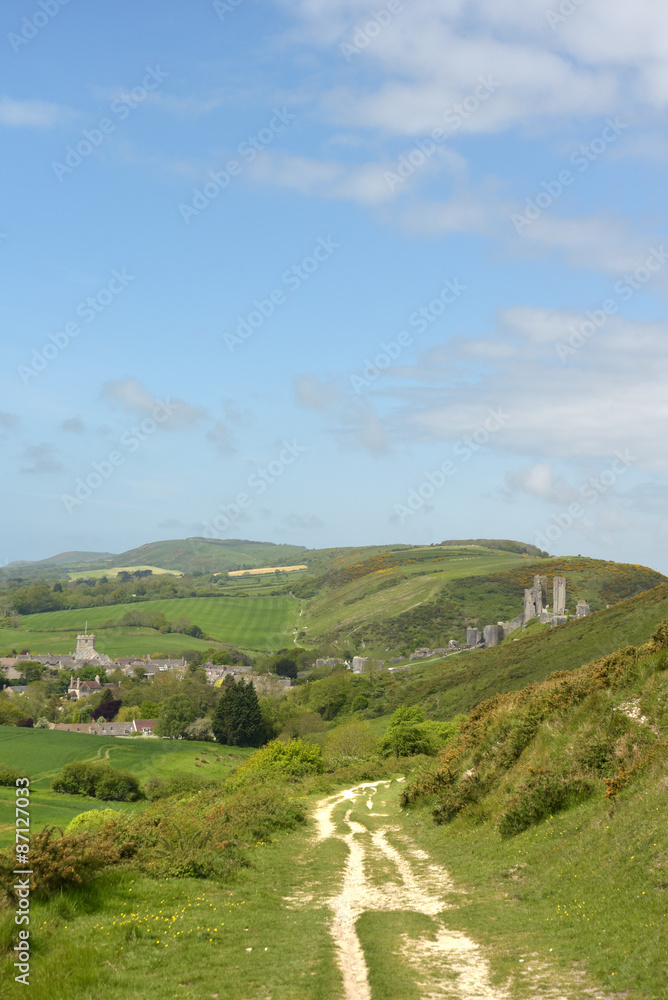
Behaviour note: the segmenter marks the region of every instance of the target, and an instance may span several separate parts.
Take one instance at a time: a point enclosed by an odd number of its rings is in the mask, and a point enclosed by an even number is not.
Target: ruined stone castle
[[[553,578],[551,611],[547,602],[548,580],[546,576],[535,575],[533,586],[524,590],[524,611],[511,621],[485,626],[482,631],[476,628],[468,628],[466,645],[470,648],[478,648],[494,646],[511,633],[523,627],[534,618],[553,626],[565,623],[567,619],[566,608],[566,578],[559,576]],[[576,618],[586,617],[590,612],[589,605],[581,599],[576,606]]]

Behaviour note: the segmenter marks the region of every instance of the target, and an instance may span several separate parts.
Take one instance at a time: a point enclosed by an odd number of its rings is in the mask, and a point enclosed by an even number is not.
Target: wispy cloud
[[[5,95],[0,98],[0,125],[12,127],[25,127],[50,128],[63,124],[69,124],[76,116],[76,112],[68,107],[38,100],[17,100]]]
[[[168,418],[161,422],[161,427],[170,431],[186,426],[192,426],[206,417],[206,411],[201,408],[193,406],[182,399],[156,397],[142,382],[135,378],[110,381],[104,384],[101,394],[102,399],[112,407],[126,410],[135,414],[150,416],[158,406],[167,404],[171,412]]]

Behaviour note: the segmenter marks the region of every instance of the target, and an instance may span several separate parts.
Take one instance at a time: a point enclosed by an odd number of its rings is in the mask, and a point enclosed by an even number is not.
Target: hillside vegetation
[[[668,833],[667,816],[668,718],[668,622],[663,622],[646,645],[628,645],[571,672],[557,672],[541,683],[490,698],[474,710],[439,759],[413,778],[402,795],[403,804],[416,811],[413,830],[420,829],[422,843],[446,859],[454,875],[475,881],[480,896],[467,921],[484,937],[501,904],[506,935],[510,929],[529,951],[553,949],[586,966],[606,986],[650,999],[665,995],[665,957],[668,946]],[[424,828],[427,808],[439,831]]]
[[[478,548],[434,547],[382,554],[340,567],[312,581],[307,579],[294,587],[295,595],[312,598],[303,616],[308,641],[322,644],[336,642],[379,655],[388,649],[409,651],[420,646],[445,646],[451,637],[464,642],[466,628],[514,618],[522,611],[524,589],[533,585],[534,574],[548,576],[548,603],[552,579],[556,574],[567,577],[567,607],[573,612],[579,599],[587,600],[594,612],[664,582],[664,575],[645,567],[581,558],[528,559],[522,555],[498,551],[493,553]]]

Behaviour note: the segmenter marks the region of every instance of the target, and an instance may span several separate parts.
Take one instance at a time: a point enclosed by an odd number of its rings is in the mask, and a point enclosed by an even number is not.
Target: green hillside
[[[581,620],[576,619],[557,627],[526,634],[515,640],[510,636],[500,645],[491,649],[461,652],[424,665],[415,664],[408,669],[383,678],[377,686],[378,700],[384,713],[401,704],[419,704],[435,718],[446,719],[470,710],[482,701],[499,693],[517,690],[527,684],[542,681],[554,671],[575,669],[595,658],[610,654],[622,646],[646,642],[663,619],[668,618],[668,582]]]
[[[76,647],[76,636],[87,620],[88,630],[96,632],[96,649],[113,657],[121,655],[119,640],[123,640],[123,648],[128,648],[128,654],[145,655],[156,651],[206,647],[210,643],[187,636],[134,626],[120,627],[117,622],[128,612],[161,612],[169,622],[184,616],[200,627],[206,636],[216,641],[254,649],[280,649],[290,642],[298,610],[297,602],[289,596],[261,596],[250,598],[220,596],[215,598],[168,599],[64,611],[47,612],[22,616],[20,629],[0,629],[0,650],[16,648],[58,653],[70,652]]]
[[[245,568],[258,568],[269,566],[289,565],[305,561],[306,549],[302,546],[267,543],[234,539],[217,539],[192,538],[184,540],[154,542],[122,553],[111,561],[110,566],[145,564],[186,572],[200,571],[204,573],[213,573]]]
[[[567,606],[573,612],[578,599],[586,599],[594,612],[656,585],[667,578],[648,568],[577,557],[534,560],[521,554],[479,547],[450,545],[389,551],[334,567],[326,574],[295,587],[295,595],[312,598],[302,617],[309,643],[335,643],[381,657],[388,650],[410,650],[423,646],[444,646],[451,637],[464,642],[467,625],[479,627],[516,617],[523,609],[523,590],[532,585],[535,573],[548,576],[548,596],[553,575],[565,575],[567,582]]]
[[[425,849],[445,861],[454,876],[476,884],[476,901],[466,914],[478,937],[487,938],[491,919],[503,922],[492,933],[506,934],[505,949],[513,938],[524,953],[560,952],[565,962],[577,963],[618,996],[657,998],[665,996],[665,956],[668,945],[666,890],[668,883],[668,831],[665,802],[668,755],[668,708],[665,695],[668,660],[668,623],[664,622],[645,646],[628,645],[577,670],[556,675],[543,683],[485,701],[464,723],[439,759],[412,779],[403,795],[403,803],[415,809],[412,831]]]

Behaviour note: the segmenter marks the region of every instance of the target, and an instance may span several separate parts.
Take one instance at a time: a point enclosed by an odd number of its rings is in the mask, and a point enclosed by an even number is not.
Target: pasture
[[[66,653],[75,649],[77,632],[82,631],[86,621],[89,631],[96,632],[96,649],[113,657],[124,655],[148,655],[209,646],[211,642],[176,633],[162,633],[154,629],[133,626],[122,627],[117,624],[128,611],[162,612],[169,621],[186,616],[212,640],[252,649],[269,650],[282,648],[289,642],[298,612],[298,603],[289,596],[221,597],[168,599],[100,607],[49,612],[22,616],[20,629],[4,629],[0,631],[0,650],[28,649],[32,652]]]
[[[214,778],[224,778],[252,752],[244,748],[224,747],[212,743],[141,738],[108,738],[76,733],[0,726],[0,761],[15,766],[29,777],[31,792],[31,827],[36,830],[47,824],[64,826],[77,814],[88,809],[109,807],[122,810],[142,808],[143,803],[103,803],[87,797],[65,795],[53,792],[50,787],[52,780],[66,764],[74,760],[105,760],[118,769],[131,771],[143,782],[154,776],[162,778],[185,773]],[[8,845],[13,837],[14,819],[13,804],[15,797],[14,788],[0,788],[0,847]]]

